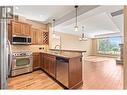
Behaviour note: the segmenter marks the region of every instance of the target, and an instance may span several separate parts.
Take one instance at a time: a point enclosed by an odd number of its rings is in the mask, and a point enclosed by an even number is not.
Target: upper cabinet
[[[39,45],[43,44],[43,31],[41,30],[39,30],[37,34],[38,34],[38,44],[41,44]]]
[[[11,29],[12,27],[11,31],[12,29],[12,35],[16,35],[25,36],[31,36],[31,25],[26,23],[15,21],[11,21]]]
[[[30,25],[26,23],[22,23],[21,26],[22,34],[28,36],[32,35],[31,34],[31,26]]]
[[[48,32],[44,31],[43,29],[41,30],[42,29],[32,28],[31,30],[32,44],[35,45],[43,45],[41,44],[46,45],[48,45],[48,38],[49,40]]]
[[[12,35],[21,35],[21,23],[19,22],[12,21],[11,23],[12,31]]]
[[[34,45],[38,44],[38,38],[39,40],[38,35],[38,29],[34,28],[32,28],[31,31],[32,43]]]
[[[44,27],[40,27],[40,25],[38,28],[36,24],[35,27],[36,25],[36,29],[33,24],[33,27],[32,24],[22,22],[16,21],[12,20],[14,21],[11,21],[11,22],[8,26],[9,33],[8,31],[9,35],[9,40],[12,41],[12,39],[13,35],[22,36],[30,36],[32,41],[32,44],[35,45],[48,45],[49,41],[49,38],[48,25],[44,25]]]

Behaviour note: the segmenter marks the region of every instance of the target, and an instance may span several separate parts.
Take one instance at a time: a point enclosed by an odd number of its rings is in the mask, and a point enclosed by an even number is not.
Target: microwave
[[[31,44],[31,37],[29,36],[23,36],[13,35],[12,38],[12,44]]]

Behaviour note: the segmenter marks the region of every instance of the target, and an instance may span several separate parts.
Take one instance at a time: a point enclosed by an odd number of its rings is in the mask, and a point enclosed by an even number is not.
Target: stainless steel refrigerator
[[[12,12],[11,7],[10,8],[6,6],[7,7],[3,6],[0,6],[0,89],[7,89],[8,76],[10,72],[11,68],[11,47],[10,43],[8,39],[8,25],[7,25],[9,18],[8,16],[9,12]]]

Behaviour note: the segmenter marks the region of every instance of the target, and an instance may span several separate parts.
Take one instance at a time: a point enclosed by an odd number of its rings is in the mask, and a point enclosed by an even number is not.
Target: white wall
[[[92,44],[92,40],[90,39],[89,39],[86,41],[79,41],[79,37],[74,35],[63,33],[57,32],[56,34],[58,37],[58,34],[61,38],[61,49],[66,50],[82,50],[87,51],[86,54],[87,55],[91,55],[91,51],[92,47],[91,48]],[[58,42],[54,42],[53,39],[53,37],[49,37],[52,38],[52,40],[50,39],[51,42],[49,47],[53,49],[54,47],[57,43]],[[51,34],[50,36],[52,36]]]

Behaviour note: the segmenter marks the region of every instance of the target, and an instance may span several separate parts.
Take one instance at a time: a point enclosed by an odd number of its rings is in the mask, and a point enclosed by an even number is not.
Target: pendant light
[[[84,31],[85,33],[84,28],[84,26],[82,26],[82,33],[80,38],[78,39],[81,41],[86,41],[88,39],[85,34]]]
[[[78,9],[77,11],[78,6],[76,4],[75,8],[76,12],[76,17],[75,21],[76,19],[75,24],[74,30],[77,32],[78,30],[77,18],[78,12],[77,13]]]
[[[54,39],[56,35],[55,34],[55,19],[53,19],[53,35],[52,33],[53,37]]]

